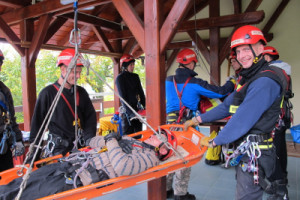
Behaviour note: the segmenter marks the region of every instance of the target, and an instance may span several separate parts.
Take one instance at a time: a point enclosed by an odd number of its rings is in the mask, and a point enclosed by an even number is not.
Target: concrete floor
[[[236,183],[235,178],[235,172],[234,168],[226,169],[221,168],[220,165],[214,166],[205,165],[204,158],[201,161],[192,167],[192,172],[190,181],[189,186],[189,192],[195,195],[198,200],[234,200],[235,194],[235,187]],[[288,187],[290,200],[300,200],[300,158],[290,157],[288,159],[288,173],[289,185]],[[147,185],[148,184],[145,183],[129,188],[110,194],[100,197],[94,199],[97,200],[114,200],[118,199],[123,200],[130,200],[134,199],[141,200],[147,200]]]
[[[210,166],[204,163],[204,157],[201,161],[192,167],[192,172],[188,191],[196,196],[197,200],[235,200],[235,188],[236,184],[235,177],[235,172],[234,168],[224,169],[220,165],[214,166]],[[300,200],[300,158],[292,157],[288,157],[288,177],[289,183],[288,188],[290,200]],[[130,200],[134,199],[141,200],[147,200],[147,182],[139,185],[100,197],[93,199],[96,200],[114,200],[118,199],[123,200]],[[207,129],[203,129],[199,131],[206,135],[207,135],[209,130]]]

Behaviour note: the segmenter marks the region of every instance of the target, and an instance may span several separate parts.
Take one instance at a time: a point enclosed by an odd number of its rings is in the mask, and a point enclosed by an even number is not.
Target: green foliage
[[[20,58],[21,57],[16,54],[9,53],[10,51],[11,50],[7,50],[3,51],[4,56],[5,55],[9,55],[10,56],[5,56],[5,58],[0,75],[0,79],[10,90],[12,94],[15,106],[20,105],[22,105],[22,92],[21,69],[21,62]]]
[[[5,56],[4,64],[2,66],[2,70],[0,74],[0,79],[11,91],[14,101],[15,106],[22,106],[22,90],[21,67],[21,59],[18,53],[9,45],[5,45],[4,49],[1,45],[1,49]],[[60,69],[56,65],[56,61],[57,57],[60,52],[54,51],[45,50],[41,50],[36,61],[36,87],[37,96],[41,90],[46,86],[54,82],[59,78],[60,74]],[[92,67],[102,78],[105,81],[113,88],[114,87],[113,62],[111,58],[107,57],[91,55],[84,55],[84,57],[90,61]],[[80,80],[78,80],[78,84],[81,85],[86,86],[86,84],[90,85],[94,92],[98,93],[103,92],[113,92],[106,85],[102,80],[100,80],[96,74],[90,70],[88,76],[86,73],[87,69],[83,68]],[[145,69],[142,65],[140,59],[137,59],[135,63],[135,68],[134,73],[139,74],[143,87],[145,88]],[[24,121],[23,113],[16,113],[17,120],[18,124]],[[112,95],[108,95],[104,97],[104,101],[112,101],[114,96]],[[105,114],[109,114],[114,112],[114,108],[108,108],[104,110]]]
[[[60,71],[59,67],[56,67],[56,60],[59,52],[57,52],[46,50],[41,50],[36,61],[36,85],[37,89],[36,90],[38,95],[41,90],[46,86],[54,82],[58,79],[60,75]]]
[[[111,59],[111,58],[99,56],[91,55],[85,55],[85,58],[89,60],[90,61],[90,65],[97,73],[100,77],[104,80],[112,87],[113,81],[113,63]],[[92,70],[89,71],[89,75],[86,74],[87,69],[85,67],[82,72],[81,79],[77,82],[80,84],[84,83],[88,83],[96,93],[105,92],[105,83],[101,80],[98,77]]]

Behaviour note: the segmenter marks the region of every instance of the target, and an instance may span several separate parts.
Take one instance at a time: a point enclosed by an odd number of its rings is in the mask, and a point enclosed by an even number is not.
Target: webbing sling
[[[188,77],[183,86],[182,90],[179,93],[177,86],[176,79],[175,81],[175,76],[173,76],[173,81],[176,92],[180,102],[180,107],[179,116],[177,120],[177,124],[178,123],[180,122],[182,118],[184,113],[185,107],[182,102],[181,100],[183,92],[183,91],[185,87],[192,77]],[[183,104],[183,108],[182,106]]]
[[[61,95],[69,108],[71,112],[75,119],[75,113],[69,102],[66,98],[64,94],[62,92]],[[77,105],[76,106],[80,105],[79,104],[79,94],[80,93],[76,92],[76,97]],[[53,85],[58,92],[59,90],[59,89],[54,83]],[[78,119],[78,116],[77,117]]]

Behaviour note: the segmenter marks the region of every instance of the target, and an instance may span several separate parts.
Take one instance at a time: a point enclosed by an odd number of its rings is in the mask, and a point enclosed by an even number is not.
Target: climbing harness
[[[10,116],[8,110],[7,113],[3,113],[4,120],[5,122],[3,134],[0,144],[0,155],[2,155],[6,153],[9,147],[10,148],[15,149],[16,145],[16,134],[13,130],[10,123]],[[11,145],[11,147],[8,146]]]
[[[227,169],[228,165],[232,166],[236,166],[240,164],[242,171],[246,172],[253,173],[254,184],[258,184],[259,182],[259,175],[258,160],[261,156],[261,150],[265,150],[270,149],[273,147],[272,142],[273,140],[268,134],[262,135],[249,134],[246,138],[233,152],[232,154],[227,157],[226,156],[226,161],[225,166]],[[242,159],[245,155],[248,156],[248,160],[244,162],[244,158],[242,162]]]
[[[183,86],[181,91],[179,93],[177,85],[175,78],[175,76],[173,76],[173,79],[174,87],[176,91],[179,101],[179,113],[173,112],[172,113],[168,113],[168,122],[169,120],[169,123],[171,119],[174,120],[173,124],[174,123],[175,123],[179,124],[182,123],[182,120],[184,117],[189,115],[190,109],[183,105],[182,100],[181,100],[183,92],[185,87],[191,79],[193,77],[188,77]],[[174,114],[175,118],[173,116]],[[178,113],[178,117],[177,115]],[[171,118],[170,120],[169,118]]]

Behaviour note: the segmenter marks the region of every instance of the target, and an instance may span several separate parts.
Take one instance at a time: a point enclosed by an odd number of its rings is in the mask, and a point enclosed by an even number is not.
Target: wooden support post
[[[216,84],[220,85],[220,72],[219,53],[219,48],[220,32],[220,28],[218,27],[212,27],[214,28],[210,28],[210,55],[211,79],[215,79],[213,80],[217,83]],[[209,13],[210,17],[219,17],[220,15],[220,4],[219,0],[214,0],[209,2]],[[219,126],[211,126],[210,129],[211,133],[214,130],[218,132],[219,130]]]
[[[146,99],[147,121],[154,129],[165,122],[165,89],[164,85],[165,77],[164,56],[161,55],[160,48],[160,22],[161,18],[160,5],[159,7],[161,1],[157,0],[145,0],[144,4],[145,22],[145,44],[146,66]],[[165,177],[148,182],[148,200],[166,200],[166,182]]]
[[[36,78],[35,67],[29,67],[30,63],[30,54],[29,49],[25,49],[25,55],[21,57],[21,62],[22,84],[23,103],[24,123],[24,131],[30,131],[30,126],[36,100]],[[33,20],[24,20],[20,25],[21,36],[22,40],[27,41],[31,41],[34,31],[34,24]]]

